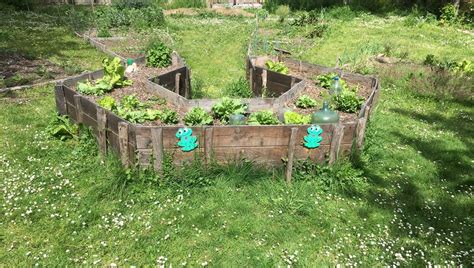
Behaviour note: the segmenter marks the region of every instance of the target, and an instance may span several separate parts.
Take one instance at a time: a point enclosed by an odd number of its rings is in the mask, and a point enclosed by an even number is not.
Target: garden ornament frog
[[[322,137],[319,135],[321,135],[323,131],[321,127],[318,125],[311,125],[307,130],[308,135],[304,136],[304,146],[307,148],[311,149],[318,148],[320,145],[321,140],[322,142]]]
[[[192,136],[192,130],[189,128],[181,128],[177,131],[176,136],[179,140],[177,144],[179,146],[180,146],[182,151],[187,152],[191,151],[198,147],[197,138],[198,137]]]

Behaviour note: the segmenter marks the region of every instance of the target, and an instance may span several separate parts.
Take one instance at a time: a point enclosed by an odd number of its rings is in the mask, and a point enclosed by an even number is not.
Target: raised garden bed
[[[178,143],[177,133],[184,128],[182,121],[177,125],[165,126],[156,121],[146,125],[130,123],[112,112],[101,108],[94,97],[83,96],[74,90],[77,82],[88,79],[93,80],[102,77],[102,71],[93,72],[65,82],[56,86],[56,100],[58,111],[62,114],[67,114],[76,122],[90,126],[96,134],[101,151],[105,153],[109,149],[120,155],[124,165],[137,164],[142,167],[151,167],[161,171],[165,154],[170,154],[177,165],[198,157],[211,161],[225,162],[237,159],[245,159],[272,166],[277,166],[287,162],[288,177],[291,177],[292,162],[296,159],[312,159],[312,161],[333,163],[340,157],[347,156],[362,147],[366,125],[373,104],[378,92],[378,82],[376,78],[342,72],[338,69],[328,68],[290,59],[283,60],[290,69],[290,76],[270,71],[259,63],[265,61],[266,57],[249,57],[247,63],[247,75],[255,98],[241,100],[247,104],[249,113],[262,110],[270,110],[277,113],[286,108],[295,98],[311,89],[309,77],[330,72],[338,72],[349,84],[356,84],[364,88],[365,101],[358,113],[349,117],[341,116],[342,120],[337,124],[320,125],[323,131],[320,146],[311,150],[304,145],[304,137],[308,135],[309,125],[271,125],[267,126],[231,125],[218,125],[189,127],[197,141],[197,147],[186,151]],[[193,107],[201,107],[207,110],[221,100],[209,99],[190,99],[191,94],[190,71],[183,60],[175,53],[172,66],[154,71],[145,70],[146,75],[138,74],[134,77],[135,89],[127,88],[117,89],[110,96],[118,97],[125,92],[135,92],[143,90],[140,96],[143,100],[155,95],[166,100],[167,106],[173,108],[181,115]],[[271,97],[261,98],[264,87]]]

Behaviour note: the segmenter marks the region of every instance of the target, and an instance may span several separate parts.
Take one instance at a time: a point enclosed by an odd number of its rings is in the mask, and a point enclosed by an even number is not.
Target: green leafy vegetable
[[[249,117],[248,121],[247,121],[249,125],[276,125],[280,123],[276,116],[274,115],[272,111],[257,111],[259,112],[252,113]]]
[[[169,124],[175,124],[179,121],[177,112],[167,108],[165,109],[164,109],[158,117],[162,123]]]
[[[328,89],[330,89],[333,84],[334,78],[335,77],[339,75],[335,73],[326,73],[328,74],[323,74],[316,77],[316,79],[321,87]],[[344,79],[343,81],[340,77],[339,82],[340,86],[344,89],[342,90],[348,89],[348,86]]]
[[[314,99],[306,95],[302,95],[296,100],[295,105],[300,108],[306,109],[308,108],[312,108],[317,106],[317,101]]]
[[[148,47],[146,52],[147,66],[156,67],[165,67],[170,65],[172,61],[171,56],[172,50],[165,45],[165,44],[160,41],[153,41]]]
[[[98,101],[98,104],[102,107],[108,110],[115,110],[116,108],[116,103],[114,98],[110,96],[106,96],[104,97]]]
[[[272,71],[284,74],[288,74],[289,72],[289,70],[287,66],[285,66],[283,62],[281,62],[269,60],[265,63],[268,69]]]
[[[212,117],[202,108],[200,107],[195,107],[188,111],[184,117],[184,121],[186,125],[190,126],[201,125],[211,125],[213,121]]]
[[[343,112],[350,113],[354,113],[358,111],[362,105],[364,100],[364,98],[357,95],[355,88],[350,90],[344,90],[338,95],[334,95],[333,98],[333,105],[335,109]]]
[[[217,104],[212,107],[212,111],[214,115],[214,117],[220,120],[225,123],[227,123],[229,119],[229,116],[233,114],[244,114],[247,108],[245,104],[242,104],[240,100],[239,100],[232,99],[224,97],[221,102]]]
[[[102,63],[103,67],[104,74],[102,78],[97,80],[94,85],[89,81],[84,82],[79,82],[77,86],[77,90],[81,93],[88,95],[96,95],[98,96],[111,91],[114,88],[126,86],[131,85],[133,81],[125,79],[124,73],[126,68],[121,64],[120,58],[116,57],[111,61],[107,58],[103,59]]]
[[[290,111],[288,111],[284,113],[284,118],[285,124],[310,124],[311,120],[311,115],[302,115],[298,113]]]
[[[61,115],[56,115],[50,122],[48,126],[46,128],[46,132],[50,135],[63,141],[69,139],[71,139],[77,137],[78,131],[78,126],[72,123],[66,115],[60,116]]]

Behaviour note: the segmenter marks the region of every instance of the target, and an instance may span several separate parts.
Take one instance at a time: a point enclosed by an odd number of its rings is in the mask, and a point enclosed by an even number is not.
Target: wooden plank
[[[152,140],[152,144],[154,159],[154,167],[155,171],[162,172],[163,168],[164,153],[163,142],[163,129],[161,128],[152,128],[151,130]]]
[[[67,114],[71,120],[72,119],[74,122],[78,122],[77,121],[76,115],[77,117],[76,109],[74,104],[69,102],[66,102],[67,112]]]
[[[81,105],[82,103],[82,109],[83,113],[91,117],[94,117],[95,119],[97,112],[97,107],[98,105],[94,102],[90,100],[86,97],[83,97],[82,100]]]
[[[81,95],[74,95],[74,100],[76,111],[76,122],[79,123],[83,123],[83,114],[81,101],[82,97]]]
[[[119,117],[114,113],[108,110],[105,110],[107,115],[107,123],[106,127],[108,130],[113,132],[117,134],[119,133],[119,124],[123,122],[126,123],[127,123],[127,121]],[[99,107],[98,109],[103,109]]]
[[[275,98],[280,96],[286,92],[291,88],[291,85],[286,85],[278,83],[273,82],[268,80],[267,83],[267,94],[269,97],[273,97]]]
[[[107,116],[105,110],[101,108],[100,107],[97,111],[98,134],[98,139],[100,154],[105,155],[107,152],[107,143],[106,126]]]
[[[293,78],[292,76],[283,74],[269,70],[267,68],[267,83],[270,82],[286,85],[289,87],[291,87],[291,83]]]
[[[274,111],[279,111],[279,110],[284,108],[287,102],[292,99],[299,95],[305,89],[306,85],[305,81],[303,79],[299,82],[290,89],[282,94],[279,98],[274,101],[274,103],[273,107]]]
[[[83,124],[94,129],[97,129],[97,125],[96,116],[92,117],[86,114],[83,114],[82,121]]]
[[[344,136],[344,125],[340,124],[338,124],[334,130],[333,138],[332,138],[330,150],[329,155],[329,165],[331,165],[335,163],[338,158],[339,154],[339,152],[343,136]]]
[[[209,163],[211,162],[213,154],[213,129],[212,127],[208,127],[204,129],[205,141],[205,148],[204,153],[205,151],[206,162]]]
[[[304,136],[307,135],[307,128],[310,126],[299,126],[286,125],[282,126],[238,126],[218,127],[214,127],[214,134],[213,147],[248,147],[263,146],[261,147],[270,146],[287,146],[291,132],[291,128],[295,127],[299,129],[298,134],[298,141],[302,141]],[[322,140],[321,144],[330,144],[333,125],[320,125],[323,129]]]
[[[129,124],[124,122],[120,122],[118,126],[118,135],[119,141],[120,155],[121,161],[123,166],[128,167],[129,167],[130,163],[129,158],[129,147],[128,149],[129,144],[128,140],[129,136],[128,132],[129,128]]]
[[[137,149],[151,149],[152,147],[151,130],[158,127],[152,127],[136,126],[136,141]],[[177,148],[177,144],[178,140],[175,135],[176,133],[181,127],[177,126],[178,127],[163,127],[163,145],[164,149],[168,149]],[[196,136],[198,139],[198,146],[204,146],[204,131],[203,127],[190,127],[193,132],[193,136]]]
[[[189,103],[187,99],[167,89],[162,86],[155,83],[149,80],[147,80],[145,90],[151,94],[155,94],[165,99],[172,104],[173,104],[179,108],[181,108],[185,110],[185,111],[191,107],[189,107]]]
[[[107,135],[107,147],[109,152],[111,151],[115,153],[119,156],[120,156],[120,144],[119,135],[115,133],[108,131],[106,135]],[[97,138],[99,135],[99,133],[97,133]]]
[[[298,128],[291,128],[291,133],[290,138],[288,144],[288,155],[286,171],[286,182],[291,184],[293,166],[294,156],[295,146],[298,130]]]
[[[77,93],[73,90],[70,88],[66,86],[63,86],[64,95],[65,97],[65,101],[70,103],[73,104],[74,104],[74,97]]]
[[[62,115],[66,115],[67,114],[67,110],[65,97],[64,94],[63,85],[61,84],[57,84],[55,87],[55,98],[56,106],[58,113]]]
[[[341,143],[344,144],[352,144],[355,136],[357,122],[353,122],[351,123],[343,123],[344,127],[344,134]]]
[[[309,159],[314,162],[319,163],[325,163],[326,159],[328,158],[330,149],[330,145],[321,145],[317,148],[313,149],[309,149],[301,145],[299,145],[295,147],[295,159],[300,160],[304,160]]]

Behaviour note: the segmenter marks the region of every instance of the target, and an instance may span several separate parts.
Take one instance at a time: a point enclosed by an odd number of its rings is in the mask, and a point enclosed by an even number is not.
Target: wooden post
[[[106,128],[106,124],[107,118],[105,110],[102,108],[98,107],[97,112],[98,135],[98,137],[99,149],[102,156],[105,156],[107,152],[107,145]]]
[[[301,72],[302,70],[302,62],[300,59],[299,62],[298,71]]]
[[[175,93],[179,95],[180,93],[180,81],[181,73],[176,73],[175,78]]]
[[[330,143],[329,160],[329,165],[331,165],[335,163],[338,158],[339,151],[343,136],[344,132],[344,127],[345,126],[340,123],[338,123],[333,130],[331,144]]]
[[[295,85],[296,81],[296,78],[292,76],[291,79],[291,84],[290,88],[291,88]]]
[[[152,141],[154,160],[154,167],[155,171],[160,172],[162,172],[163,168],[164,153],[163,144],[163,129],[160,127],[156,127],[151,129]]]
[[[358,119],[356,130],[356,147],[358,151],[362,151],[365,133],[368,117],[370,110],[371,107],[370,106],[366,106],[364,113],[364,116]]]
[[[81,100],[81,95],[74,95],[74,102],[76,110],[76,123],[78,124],[83,123],[83,114]]]
[[[189,68],[186,68],[185,85],[185,96],[183,96],[187,99],[190,99],[191,85],[190,83],[191,79],[191,72]]]
[[[268,74],[266,69],[263,69],[262,72],[262,87],[266,88],[267,86],[267,76]]]
[[[57,84],[55,87],[55,98],[57,110],[59,113],[59,114],[63,115],[67,114],[67,110],[65,98],[64,94],[63,85],[61,84]]]
[[[212,155],[213,135],[213,129],[212,127],[208,127],[204,129],[205,141],[205,153],[206,163],[210,163],[212,159]]]
[[[297,136],[298,132],[298,128],[291,128],[291,133],[288,146],[288,160],[286,170],[286,181],[287,183],[291,183],[292,177],[292,173],[294,157],[294,153]]]
[[[121,161],[123,166],[128,167],[129,167],[130,162],[129,157],[129,124],[125,122],[120,122],[118,125],[119,142]]]

